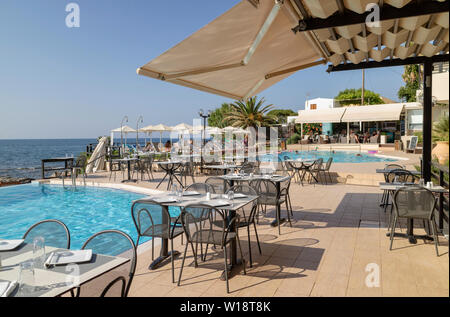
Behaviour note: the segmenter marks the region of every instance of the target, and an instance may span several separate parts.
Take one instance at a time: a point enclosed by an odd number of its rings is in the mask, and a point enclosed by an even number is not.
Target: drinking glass
[[[229,191],[228,194],[228,199],[232,202],[234,202],[234,191]]]
[[[34,292],[35,288],[35,277],[34,262],[32,261],[26,261],[21,263],[20,262],[19,271],[19,276],[18,280],[19,284],[20,287],[19,292],[23,294],[30,294]]]
[[[38,236],[33,239],[33,255],[34,267],[37,268],[43,268],[46,259],[45,246],[45,241],[44,237],[40,236]]]
[[[173,184],[171,188],[171,192],[173,196],[174,194],[176,197],[178,190],[178,186],[175,184]]]
[[[419,181],[419,186],[420,186],[424,187],[425,185],[425,181],[422,177]]]

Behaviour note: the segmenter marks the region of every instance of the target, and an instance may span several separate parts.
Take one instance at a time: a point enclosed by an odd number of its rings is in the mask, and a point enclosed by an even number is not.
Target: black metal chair
[[[240,252],[240,255],[243,262],[244,274],[246,274],[245,263],[237,230],[232,232],[233,226],[238,226],[239,222],[239,214],[231,219],[227,219],[224,213],[208,205],[192,204],[183,208],[181,216],[181,222],[185,231],[187,240],[178,281],[178,287],[180,284],[188,247],[190,244],[194,257],[195,267],[198,267],[197,257],[198,251],[198,244],[214,245],[223,248],[226,285],[227,293],[229,293],[227,247],[235,238]],[[217,217],[221,221],[213,221]]]
[[[262,253],[256,226],[255,217],[258,211],[258,204],[256,199],[252,204],[245,206],[237,211],[240,220],[237,226],[238,229],[243,228],[247,228],[250,267],[252,267],[252,253],[251,249],[250,228],[253,224],[257,243],[260,255]],[[233,187],[229,189],[227,193],[230,192],[243,194],[249,196],[258,196],[257,192],[251,187],[247,185],[240,184]]]
[[[327,173],[328,174],[330,181],[331,184],[332,182],[332,177],[331,179],[330,169],[334,158],[330,157],[327,162],[324,168],[322,164],[318,165],[316,171],[319,179],[320,173],[323,173],[326,185],[328,185],[327,177]],[[323,161],[321,162],[323,163]]]
[[[130,287],[133,280],[136,268],[137,257],[136,246],[129,235],[119,230],[104,230],[93,235],[85,242],[81,248],[82,250],[91,249],[94,254],[114,256],[125,258],[129,258],[129,264],[125,264],[114,270],[109,273],[115,277],[112,281],[107,284],[105,288],[101,292],[100,297],[105,297],[114,290],[116,285],[120,285],[120,297],[127,297],[129,292]],[[86,287],[85,291],[89,297],[93,296],[92,291],[95,289],[89,285],[82,285],[75,290],[75,297],[80,297],[83,288]],[[97,279],[94,283],[100,283]]]
[[[195,179],[194,175],[195,171],[194,163],[192,162],[184,162],[181,167],[175,171],[175,175],[180,177],[181,183],[183,184],[183,188],[187,186],[187,178],[191,176],[192,182],[193,183],[195,183]]]
[[[414,184],[416,179],[416,177],[410,172],[406,170],[402,169],[397,169],[390,172],[389,172],[385,178],[386,183],[407,183]],[[389,200],[391,195],[393,194],[392,191],[388,190],[384,208],[385,213],[387,210],[387,206],[391,205],[391,210],[392,212],[393,205],[389,204]]]
[[[30,227],[23,236],[26,243],[33,243],[34,238],[39,237],[43,237],[45,240],[45,245],[57,248],[66,249],[70,249],[70,242],[71,242],[69,229],[67,227],[62,221],[56,220],[51,219],[38,222]]]
[[[185,191],[195,191],[201,194],[211,193],[215,193],[214,189],[210,184],[202,183],[196,183],[189,185],[186,189],[185,187]]]
[[[385,165],[385,170],[405,170],[405,167],[398,164],[389,164]],[[380,205],[380,207],[384,207],[388,202],[386,200],[388,192],[387,190],[384,190],[383,193]],[[384,175],[385,182],[388,182],[387,178],[389,173],[390,172],[382,174]]]
[[[220,177],[209,177],[204,183],[210,185],[213,189],[215,194],[225,194],[228,190],[230,187],[230,183],[226,180]]]
[[[439,244],[436,225],[434,219],[437,200],[431,191],[425,188],[416,186],[401,188],[395,192],[393,200],[394,208],[395,211],[391,226],[390,243],[390,249],[392,251],[395,229],[400,218],[413,219],[417,219],[425,221],[428,221],[430,228],[432,228],[436,252],[437,256],[439,256],[438,246]]]
[[[309,167],[307,171],[310,175],[309,180],[310,183],[313,178],[316,182],[317,183],[319,183],[320,174],[319,176],[320,171],[323,169],[323,158],[320,158],[316,160],[315,161],[312,166]],[[315,173],[316,175],[313,174]]]
[[[137,245],[139,245],[139,241],[141,237],[150,237],[152,244],[152,262],[155,258],[154,253],[154,242],[155,238],[167,239],[170,240],[171,246],[172,278],[172,282],[175,283],[174,270],[174,265],[173,240],[178,236],[182,235],[183,231],[182,227],[179,224],[178,217],[172,217],[167,208],[152,200],[146,200],[145,204],[138,201],[133,203],[131,210],[133,220],[138,234]]]
[[[288,197],[289,185],[285,184],[285,185],[280,184],[280,190],[278,190],[276,183],[270,180],[255,180],[250,183],[250,187],[256,190],[259,197],[258,200],[258,205],[263,206],[266,214],[267,206],[272,206],[276,207],[276,217],[278,228],[279,234],[281,234],[280,220],[281,216],[281,205],[286,204],[287,211],[288,221],[291,227],[292,227],[290,212],[289,201]],[[289,183],[290,185],[290,178]]]

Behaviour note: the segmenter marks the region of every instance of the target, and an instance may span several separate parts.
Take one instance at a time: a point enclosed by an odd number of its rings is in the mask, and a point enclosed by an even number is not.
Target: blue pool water
[[[125,191],[91,187],[73,188],[51,185],[39,185],[31,184],[11,187],[0,188],[0,239],[20,239],[30,226],[42,220],[51,219],[57,219],[66,224],[71,234],[71,249],[79,249],[90,236],[102,230],[113,229],[121,230],[129,234],[136,243],[137,237],[137,232],[131,216],[132,201],[145,197],[142,195]],[[141,239],[139,243],[144,242],[149,239]],[[171,213],[178,212],[171,209]]]
[[[298,151],[296,152],[283,152],[280,154],[278,154],[278,161],[284,161],[286,156],[294,160],[299,159],[316,160],[322,157],[325,163],[330,157],[333,157],[333,163],[357,163],[380,162],[392,162],[397,161],[394,159],[376,156],[372,154],[355,152],[347,151],[335,151],[334,153],[329,151]],[[270,161],[273,156],[267,155],[261,159],[263,161]]]

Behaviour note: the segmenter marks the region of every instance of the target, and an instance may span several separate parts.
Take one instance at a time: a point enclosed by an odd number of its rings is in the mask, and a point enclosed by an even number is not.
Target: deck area
[[[386,235],[386,214],[379,206],[381,191],[376,187],[339,184],[333,185],[301,185],[292,183],[291,195],[294,212],[292,228],[287,224],[282,225],[282,234],[278,237],[278,230],[269,225],[274,218],[274,210],[268,210],[267,215],[259,219],[258,232],[261,241],[262,255],[258,254],[255,236],[251,237],[254,264],[252,269],[247,266],[247,275],[237,274],[230,279],[230,294],[226,293],[226,283],[219,279],[224,266],[221,251],[209,251],[206,263],[199,260],[199,268],[194,267],[192,253],[188,253],[180,288],[171,282],[171,268],[170,263],[154,271],[148,269],[151,259],[151,251],[146,247],[139,249],[137,271],[130,292],[130,296],[146,297],[161,296],[187,297],[216,296],[260,297],[345,296],[357,297],[366,296],[449,296],[449,270],[448,241],[441,237],[439,250],[440,256],[436,256],[433,243],[420,240],[413,246],[406,239],[395,238],[393,251],[389,251],[389,239]],[[155,181],[142,181],[124,186],[129,188],[154,189],[162,177],[163,173],[155,173]],[[88,179],[88,185],[109,183],[109,173],[92,175]],[[247,232],[243,229],[240,233],[244,256],[248,261]],[[177,280],[182,257],[178,257],[175,262]],[[178,238],[175,242],[175,250],[185,251]],[[119,184],[122,176],[118,172],[115,184]],[[196,177],[196,182],[203,182],[206,177]],[[423,233],[423,229],[416,228],[415,233]],[[283,208],[282,217],[287,214]],[[154,254],[159,254],[159,247]],[[161,189],[166,187],[164,182]]]

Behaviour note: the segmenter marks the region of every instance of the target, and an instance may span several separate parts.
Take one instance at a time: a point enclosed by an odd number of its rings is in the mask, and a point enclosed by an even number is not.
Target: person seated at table
[[[363,143],[370,143],[370,136],[371,138],[370,132],[367,131],[364,135],[364,139]]]
[[[144,147],[143,152],[149,152],[153,150],[153,146],[152,146],[151,142],[147,142],[146,146]]]
[[[165,143],[164,147],[165,151],[170,152],[172,147],[171,141],[169,140]]]
[[[360,142],[359,143],[359,138],[357,134],[352,131],[354,130],[350,130],[350,143],[355,143],[359,144]]]

